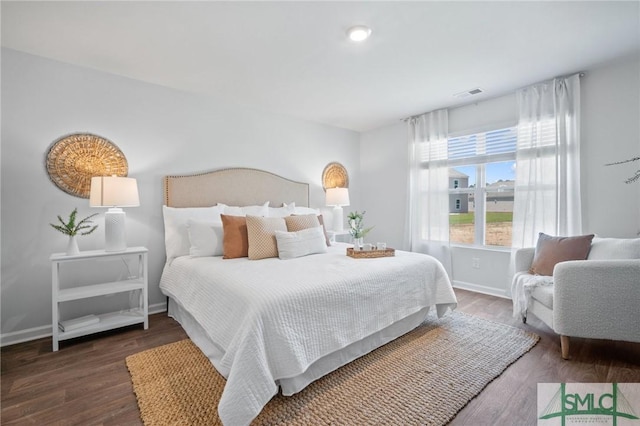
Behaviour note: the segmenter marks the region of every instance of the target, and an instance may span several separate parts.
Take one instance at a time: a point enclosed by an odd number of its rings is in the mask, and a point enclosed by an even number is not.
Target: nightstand
[[[148,329],[148,250],[144,247],[132,247],[123,251],[113,252],[107,252],[103,250],[84,251],[76,255],[67,255],[63,253],[53,254],[50,258],[52,269],[52,331],[53,351],[57,351],[59,347],[59,341],[139,323],[144,324],[144,329]],[[120,257],[124,259],[125,257],[137,259],[137,275],[124,280],[87,285],[81,285],[69,288],[61,288],[60,277],[61,268],[66,264],[99,259],[114,258]],[[137,306],[121,311],[103,314],[85,316],[79,319],[62,321],[66,326],[65,331],[59,330],[60,316],[60,307],[62,303],[95,297],[135,291],[139,291],[140,295]]]
[[[339,231],[327,231],[327,235],[329,236],[330,242],[351,242],[350,232],[347,230],[343,230]]]

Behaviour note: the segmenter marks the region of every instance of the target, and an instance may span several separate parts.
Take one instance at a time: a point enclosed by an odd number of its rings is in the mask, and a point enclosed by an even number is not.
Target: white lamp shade
[[[112,176],[101,176],[99,177],[92,177],[91,181],[90,202],[90,207],[133,207],[140,206],[136,179],[132,178]]]
[[[348,188],[328,188],[326,191],[326,206],[348,206],[350,203],[349,197]]]

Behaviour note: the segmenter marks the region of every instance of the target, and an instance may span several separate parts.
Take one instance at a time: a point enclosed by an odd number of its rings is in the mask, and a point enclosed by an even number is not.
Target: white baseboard
[[[50,323],[49,325],[41,326],[23,330],[0,334],[0,346],[2,347],[24,342],[52,336],[52,329]]]
[[[41,326],[23,330],[0,334],[0,347],[2,347],[48,337],[52,336],[52,326],[50,325]],[[149,315],[166,312],[167,308],[166,302],[156,303],[158,304],[149,305]]]
[[[508,299],[512,299],[507,293],[506,289],[500,289],[471,283],[453,280],[453,287],[471,291],[475,292]]]
[[[155,314],[168,311],[167,310],[167,305],[166,300],[165,302],[157,303],[158,304],[149,305],[149,314]]]

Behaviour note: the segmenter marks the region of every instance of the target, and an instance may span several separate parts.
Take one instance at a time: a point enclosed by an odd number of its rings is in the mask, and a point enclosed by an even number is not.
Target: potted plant
[[[97,229],[98,225],[91,225],[93,221],[89,220],[99,213],[92,214],[77,222],[76,223],[77,208],[75,208],[71,213],[67,222],[65,222],[59,214],[57,217],[60,224],[56,224],[50,223],[50,226],[62,233],[69,236],[69,239],[66,252],[67,255],[75,255],[79,253],[79,250],[76,238],[77,235],[89,235]]]
[[[354,248],[360,248],[363,244],[363,239],[374,227],[364,228],[363,222],[366,211],[361,212],[363,213],[357,211],[348,213],[348,222],[350,227],[349,232],[352,237],[354,241]]]

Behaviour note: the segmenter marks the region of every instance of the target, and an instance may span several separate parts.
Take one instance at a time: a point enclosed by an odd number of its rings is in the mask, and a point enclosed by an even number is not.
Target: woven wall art
[[[68,194],[83,198],[89,198],[92,176],[110,176],[114,175],[123,177],[128,175],[128,166],[126,158],[120,149],[110,141],[97,135],[86,133],[78,133],[62,137],[54,142],[49,149],[46,159],[46,168],[51,181],[62,190]]]
[[[324,168],[322,176],[322,184],[325,191],[329,188],[334,188],[338,187],[343,188],[349,188],[349,181],[348,174],[344,166],[337,162],[331,162]]]

